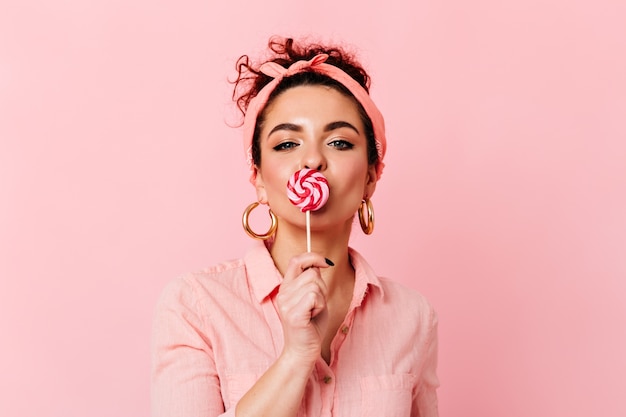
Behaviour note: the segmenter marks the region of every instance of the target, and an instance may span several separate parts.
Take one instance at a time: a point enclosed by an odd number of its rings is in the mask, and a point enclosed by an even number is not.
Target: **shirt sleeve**
[[[438,318],[434,310],[431,307],[429,325],[429,335],[425,347],[425,358],[420,376],[421,380],[421,386],[414,400],[412,417],[438,417],[438,402],[436,389],[439,387],[439,380],[436,374],[438,349]]]
[[[184,279],[178,279],[166,286],[157,304],[153,322],[152,339],[151,404],[152,417],[213,417],[222,416],[234,417],[235,413],[234,407],[226,412],[221,394],[220,383],[215,364],[208,326],[203,321],[204,317],[199,310],[198,298],[192,286]]]

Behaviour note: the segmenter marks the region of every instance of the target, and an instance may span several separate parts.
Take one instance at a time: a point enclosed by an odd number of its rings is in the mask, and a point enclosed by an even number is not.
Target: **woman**
[[[244,213],[244,229],[260,241],[241,259],[221,264],[172,282],[164,291],[157,308],[154,325],[152,398],[153,416],[266,416],[279,417],[312,416],[382,416],[438,416],[436,390],[437,321],[434,311],[422,296],[392,281],[377,277],[362,257],[347,245],[356,212],[364,232],[370,234],[375,224],[371,199],[382,172],[386,141],[382,116],[368,95],[369,77],[359,64],[341,49],[314,45],[297,46],[291,39],[272,40],[269,45],[274,56],[260,67],[254,67],[244,55],[238,62],[234,96],[244,115],[244,137],[257,199]],[[330,187],[329,201],[311,215],[310,236],[312,251],[307,253],[305,215],[287,198],[286,185],[293,173],[307,167],[324,175]],[[251,230],[246,217],[259,204],[269,206],[274,225],[263,235]]]

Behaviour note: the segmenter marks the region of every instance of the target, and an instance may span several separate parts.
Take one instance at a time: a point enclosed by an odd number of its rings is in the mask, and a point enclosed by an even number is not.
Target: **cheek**
[[[363,196],[365,188],[365,177],[362,172],[352,172],[350,173],[344,173],[342,177],[341,181],[336,181],[333,188],[331,188],[331,195],[334,194],[338,196],[342,199],[351,200],[360,200]]]
[[[262,174],[263,181],[264,187],[271,198],[276,198],[276,194],[281,195],[286,194],[286,188],[290,173],[283,169],[279,169],[275,166],[269,164],[265,167],[263,167]]]
[[[361,187],[365,184],[369,174],[367,165],[359,162],[352,165],[350,170],[346,170],[343,175],[349,179],[350,184],[354,187]]]

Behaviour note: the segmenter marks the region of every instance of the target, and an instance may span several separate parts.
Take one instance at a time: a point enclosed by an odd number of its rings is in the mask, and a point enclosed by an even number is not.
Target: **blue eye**
[[[277,151],[288,150],[298,146],[298,144],[294,142],[292,142],[286,141],[288,142],[283,142],[273,147],[273,150]]]
[[[343,150],[348,150],[353,148],[354,146],[353,144],[345,140],[341,139],[337,139],[330,142],[329,145],[336,148],[336,149]]]

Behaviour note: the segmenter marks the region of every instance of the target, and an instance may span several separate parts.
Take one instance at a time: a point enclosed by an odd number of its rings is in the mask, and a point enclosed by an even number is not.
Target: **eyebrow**
[[[358,134],[360,133],[359,132],[357,128],[353,125],[345,121],[335,121],[337,122],[332,122],[325,126],[324,131],[327,132],[341,128],[348,128],[353,130]]]
[[[268,134],[268,136],[270,136],[274,133],[281,130],[291,131],[296,132],[300,132],[303,130],[302,126],[296,124],[290,123],[282,123],[277,125],[273,128],[271,130]]]
[[[345,121],[336,121],[328,124],[324,127],[324,132],[329,132],[341,128],[348,128],[354,130],[358,135],[360,131],[353,125]],[[302,126],[296,124],[290,123],[281,123],[272,128],[268,135],[269,136],[278,131],[283,130],[295,132],[302,132],[303,130]]]

